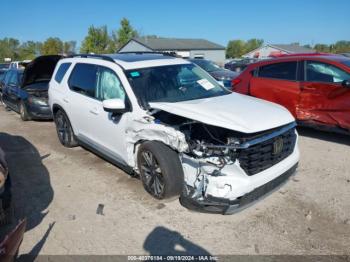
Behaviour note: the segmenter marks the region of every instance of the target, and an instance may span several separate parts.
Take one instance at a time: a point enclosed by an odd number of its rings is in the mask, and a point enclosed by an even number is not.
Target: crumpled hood
[[[254,133],[278,127],[292,122],[295,120],[288,110],[281,106],[276,104],[252,97],[235,93],[217,97],[180,102],[171,103],[163,102],[153,102],[149,104],[153,109],[157,109],[204,123],[211,125],[225,128],[244,133]]]

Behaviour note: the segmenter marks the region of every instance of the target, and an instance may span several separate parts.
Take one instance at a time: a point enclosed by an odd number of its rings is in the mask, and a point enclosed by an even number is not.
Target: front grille
[[[287,157],[292,154],[295,146],[296,141],[296,137],[295,128],[293,128],[280,135],[268,140],[263,142],[249,147],[245,149],[240,150],[238,158],[240,163],[241,168],[250,176],[254,175],[273,166]],[[281,152],[277,154],[274,154],[274,144],[276,140],[280,139],[280,137],[283,141],[283,147]]]

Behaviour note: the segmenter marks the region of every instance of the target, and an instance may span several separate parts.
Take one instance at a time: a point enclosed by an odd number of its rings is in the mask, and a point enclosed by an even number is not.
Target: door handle
[[[94,109],[90,109],[89,111],[91,114],[98,115],[99,113],[97,109],[98,108],[92,108]]]

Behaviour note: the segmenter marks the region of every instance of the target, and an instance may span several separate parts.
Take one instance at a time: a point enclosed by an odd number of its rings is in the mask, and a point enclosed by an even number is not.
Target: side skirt
[[[78,137],[76,138],[80,146],[81,146],[95,154],[99,156],[105,160],[111,163],[121,169],[125,172],[130,175],[134,175],[134,171],[133,168],[123,163],[117,159],[106,152],[101,152],[104,150],[101,150],[97,149],[94,145],[84,140],[84,141]]]

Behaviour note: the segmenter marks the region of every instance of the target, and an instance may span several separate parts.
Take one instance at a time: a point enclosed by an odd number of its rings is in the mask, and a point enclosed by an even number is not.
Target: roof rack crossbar
[[[118,54],[141,54],[139,55],[146,54],[157,54],[165,56],[177,57],[177,54],[174,52],[168,52],[152,51],[128,51],[126,52],[118,52]]]
[[[109,61],[115,63],[115,60],[112,58],[108,56],[96,54],[74,54],[76,55],[67,56],[69,57],[73,57],[90,58],[95,58],[104,60]]]

